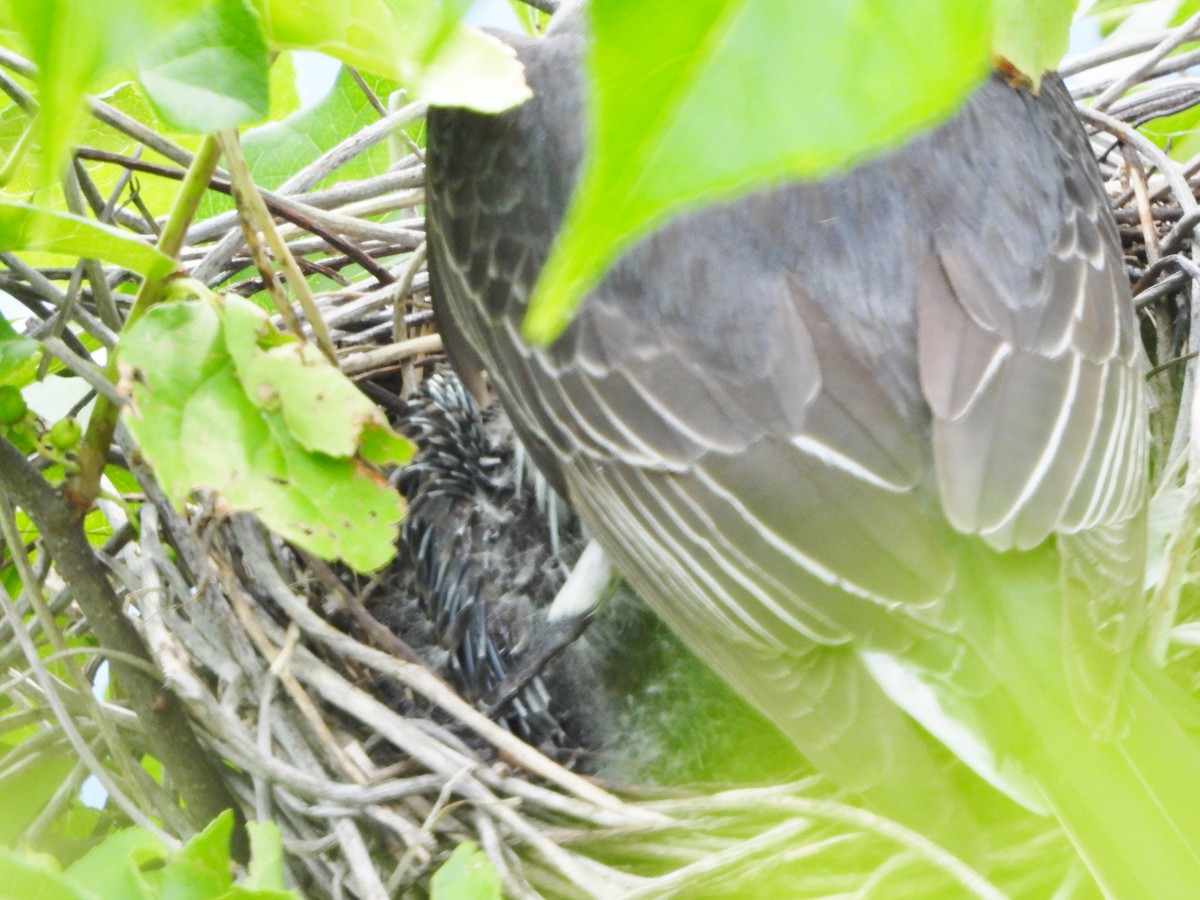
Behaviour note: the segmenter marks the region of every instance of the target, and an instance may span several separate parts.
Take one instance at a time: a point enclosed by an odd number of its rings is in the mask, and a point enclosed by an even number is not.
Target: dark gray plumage
[[[418,445],[414,461],[399,472],[399,486],[409,504],[395,571],[402,580],[379,612],[387,622],[429,654],[433,647],[441,647],[444,655],[435,667],[467,698],[531,744],[560,756],[597,748],[612,714],[592,675],[596,667],[588,646],[547,622],[543,612],[566,577],[569,561],[578,555],[578,525],[565,510],[560,520],[545,514],[546,506],[562,501],[544,494],[541,504],[532,485],[522,483],[507,420],[493,415],[490,428],[456,376],[438,373],[429,378],[409,401],[399,428]],[[429,627],[413,619],[413,610],[392,595],[418,598]]]
[[[887,808],[935,819],[943,766],[896,700],[985,775],[1035,807],[1042,801],[1008,753],[1015,740],[1003,665],[985,644],[1026,613],[994,607],[1007,568],[1044,592],[1023,624],[1056,629],[1075,709],[1098,733],[1112,727],[1126,667],[1141,627],[1147,432],[1140,346],[1119,243],[1089,148],[1060,80],[1048,76],[1037,96],[994,76],[949,122],[839,176],[791,184],[681,217],[631,249],[587,298],[564,335],[549,348],[531,348],[519,336],[521,317],[573,188],[582,151],[580,32],[563,27],[541,42],[515,40],[536,98],[502,117],[433,109],[428,134],[430,269],[440,320],[451,348],[469,348],[489,371],[521,437],[637,591],[694,650],[822,767]]]
[[[546,621],[547,609],[581,547],[577,518],[524,463],[503,410],[495,406],[482,413],[453,372],[439,370],[397,409],[397,426],[417,444],[417,457],[397,475],[409,506],[397,561],[385,576],[391,589],[376,595],[372,610],[466,698],[525,740],[573,766],[614,779],[647,783],[734,779],[752,783],[773,774],[794,779],[799,763],[780,741],[763,740],[761,719],[721,687],[625,588],[614,586],[612,599],[587,627]]]

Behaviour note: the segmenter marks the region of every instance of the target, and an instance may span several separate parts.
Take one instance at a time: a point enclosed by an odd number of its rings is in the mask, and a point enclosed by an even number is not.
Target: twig
[[[1200,13],[1197,13],[1176,28],[1154,48],[1139,65],[1135,67],[1107,88],[1095,101],[1094,108],[1098,110],[1104,110],[1115,100],[1124,95],[1161,61],[1181,45],[1191,40],[1200,28]]]
[[[117,651],[149,660],[149,655],[115,595],[84,534],[74,509],[56,493],[7,440],[0,436],[0,486],[36,524],[62,578],[74,587],[76,600],[100,643]],[[133,707],[146,728],[149,744],[186,801],[188,817],[198,829],[210,823],[222,810],[236,807],[209,758],[203,751],[179,704],[165,691],[162,684],[116,659],[111,664]],[[241,828],[234,849],[243,859],[248,848]]]
[[[342,142],[285,182],[276,192],[280,196],[298,193],[310,187],[359,154],[387,138],[393,129],[400,128],[424,117],[426,106],[420,103],[414,103],[368,126]],[[237,235],[230,233],[218,243],[192,274],[198,279],[208,284],[229,261],[239,248],[240,240]]]
[[[321,237],[325,243],[345,253],[385,283],[391,281],[390,275],[352,242],[341,237],[336,229],[340,226],[342,233],[362,239],[381,238],[394,241],[408,237],[407,232],[393,227],[375,226],[331,213],[323,213],[316,209],[258,188],[258,190],[271,212],[305,230]],[[118,154],[89,148],[81,148],[75,153],[79,158],[112,163],[121,166],[128,171],[138,171],[180,181],[187,175],[184,171]],[[214,175],[208,185],[212,190],[232,196],[233,188],[228,179]],[[186,240],[193,241],[197,236],[189,232]],[[236,218],[229,221],[230,227],[236,222]]]
[[[292,254],[280,237],[264,201],[253,181],[242,153],[237,133],[229,130],[218,137],[231,171],[232,182],[239,209],[243,213],[244,233],[248,240],[253,240],[253,230],[260,232],[283,271],[286,279],[305,314],[316,338],[318,346],[333,365],[337,365],[337,354],[326,325],[313,299],[311,291]],[[299,335],[299,326],[292,314],[290,304],[277,297],[277,308],[282,315],[293,322]]]
[[[357,352],[343,359],[342,368],[345,373],[351,376],[367,372],[395,367],[413,358],[442,352],[443,344],[441,334],[433,333],[412,338],[392,344]]]

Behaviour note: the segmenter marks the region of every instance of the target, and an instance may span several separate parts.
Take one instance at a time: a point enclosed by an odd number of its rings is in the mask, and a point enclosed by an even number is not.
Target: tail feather
[[[757,655],[723,659],[716,667],[736,688],[748,682],[757,688],[742,693],[793,742],[810,762],[841,785],[857,793],[879,813],[929,837],[970,863],[984,847],[980,827],[957,783],[952,779],[948,762],[939,755],[919,726],[894,704],[872,676],[862,658],[851,648],[816,647],[802,659],[790,654],[773,661]]]
[[[1071,604],[1089,599],[1057,590],[1047,570],[1059,563],[1054,554],[996,558],[977,567],[975,585],[990,602],[975,602],[963,635],[996,677],[1002,691],[988,696],[988,716],[1003,702],[1012,726],[1005,732],[989,731],[997,756],[1017,760],[1061,824],[1105,894],[1119,898],[1195,897],[1200,879],[1200,704],[1151,662],[1145,649],[1131,642],[1118,610],[1111,629],[1084,635],[1064,648],[1064,634],[1079,621]],[[1097,729],[1095,701],[1106,694],[1089,692],[1080,703],[1081,672],[1091,672],[1115,703],[1106,730]]]
[[[1158,679],[1144,679],[1134,671],[1127,680],[1124,699],[1126,713],[1120,738],[1098,741],[1080,719],[1064,714],[1063,705],[1043,691],[1027,694],[1020,705],[1039,737],[1026,755],[1049,804],[1105,893],[1112,897],[1182,898],[1195,896],[1200,884],[1200,748],[1192,731],[1179,721],[1150,684]]]

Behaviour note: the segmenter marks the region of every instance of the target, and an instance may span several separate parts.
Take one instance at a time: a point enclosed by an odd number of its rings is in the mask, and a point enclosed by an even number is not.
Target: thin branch
[[[97,401],[86,431],[77,451],[79,470],[69,483],[67,493],[76,507],[78,515],[81,519],[95,499],[118,419],[119,408],[101,396]],[[204,139],[185,180],[157,243],[158,250],[177,259],[185,237],[187,225],[193,217],[220,158],[220,150],[212,137]],[[165,282],[159,279],[144,279],[129,313],[125,327],[132,325],[161,298]],[[115,383],[117,379],[117,358],[111,353],[105,369],[109,380]]]
[[[0,487],[34,521],[61,577],[74,588],[76,599],[100,645],[150,662],[150,656],[124,611],[83,531],[75,509],[51,487],[12,444],[0,436]],[[158,681],[147,676],[141,669],[125,665],[118,657],[110,663],[133,708],[144,725],[152,752],[162,763],[186,803],[188,817],[197,829],[204,827],[223,811],[237,806],[212,761],[200,745],[181,706]],[[248,848],[244,832],[239,826],[236,842],[239,858],[244,858]]]
[[[261,233],[284,274],[312,329],[319,347],[332,364],[337,365],[337,354],[327,327],[316,306],[306,279],[296,263],[295,259],[281,237],[261,195],[255,185],[242,153],[237,133],[229,130],[218,137],[230,167],[233,187],[247,235],[253,229]],[[291,313],[290,304],[282,303],[279,311],[287,318]]]

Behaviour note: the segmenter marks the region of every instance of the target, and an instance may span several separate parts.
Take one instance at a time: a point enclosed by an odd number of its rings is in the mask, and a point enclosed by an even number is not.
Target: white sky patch
[[[85,806],[96,809],[103,809],[107,803],[108,793],[99,780],[95,775],[90,775],[83,781],[78,795],[81,803]],[[98,667],[92,689],[92,693],[98,700],[104,701],[109,682],[109,662],[104,662]]]

